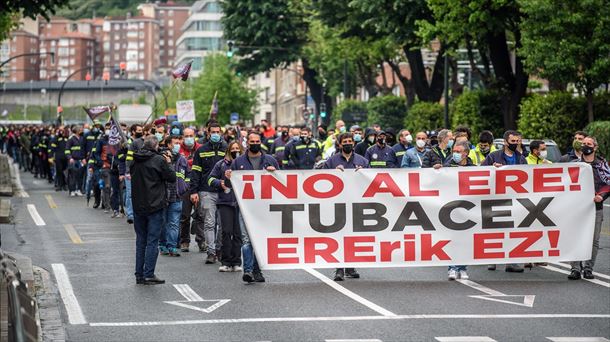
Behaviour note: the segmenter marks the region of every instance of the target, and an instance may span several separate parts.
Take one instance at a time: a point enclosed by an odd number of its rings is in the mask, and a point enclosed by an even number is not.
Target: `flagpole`
[[[214,104],[217,99],[217,95],[218,91],[215,91],[214,97],[212,102],[209,114],[208,120],[211,119],[211,116],[214,109]]]

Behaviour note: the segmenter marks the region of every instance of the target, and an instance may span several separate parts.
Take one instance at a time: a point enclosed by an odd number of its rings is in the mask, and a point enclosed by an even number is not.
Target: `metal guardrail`
[[[21,281],[21,273],[18,268],[15,260],[0,250],[0,296],[6,295],[7,300],[8,338],[8,342],[23,342],[38,341],[40,328],[36,320],[37,306],[35,301],[29,293],[26,284]]]

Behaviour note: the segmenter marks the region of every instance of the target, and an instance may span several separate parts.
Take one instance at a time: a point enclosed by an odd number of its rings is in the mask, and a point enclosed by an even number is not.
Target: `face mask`
[[[581,141],[575,140],[574,140],[572,145],[573,149],[577,151],[581,151],[582,146],[583,146]]]
[[[323,139],[327,136],[325,131],[323,130],[319,130],[318,133],[319,137]]]
[[[96,134],[99,132],[99,129],[97,128],[93,128],[92,131],[95,135]]]
[[[379,138],[378,140],[377,138],[377,143],[383,146],[384,144],[385,146],[385,138]]]
[[[299,142],[300,140],[300,136],[293,136],[291,139],[295,142]]]
[[[425,147],[426,143],[424,140],[417,140],[416,143],[417,147],[420,148],[420,149]]]
[[[369,136],[367,139],[369,143],[373,144],[375,140],[375,136]]]
[[[286,131],[282,131],[281,134],[284,138],[285,137],[288,135],[288,132]]]
[[[406,136],[406,142],[410,144],[411,142],[412,144],[413,139],[412,134],[411,136],[410,134]]]
[[[346,131],[346,127],[344,126],[342,127],[340,127],[339,130],[340,133],[345,133]]]
[[[180,150],[180,144],[174,144],[173,147],[172,151],[174,154],[178,154]]]
[[[180,129],[175,127],[176,128],[172,128],[171,133],[172,135],[179,136],[180,134]]]
[[[237,159],[235,158],[239,157],[239,152],[237,151],[231,151],[230,154],[232,158],[233,159]]]
[[[544,151],[540,151],[540,153],[539,157],[542,159],[546,159],[547,157],[547,152],[545,149]]]
[[[261,150],[261,144],[250,144],[249,146],[249,150],[253,153],[259,153]]]
[[[518,146],[518,144],[508,144],[508,149],[513,152],[515,152],[517,150]]]
[[[454,140],[452,139],[450,140],[449,140],[447,144],[448,148],[452,148],[454,144]]]
[[[221,138],[220,134],[216,133],[212,133],[210,137],[210,141],[214,143],[216,143],[220,142]]]
[[[490,147],[482,148],[480,146],[480,151],[481,153],[486,155],[487,154],[489,153],[490,149]]]
[[[342,151],[347,154],[350,154],[353,150],[353,144],[345,144],[343,145],[342,146]]]
[[[161,133],[155,133],[155,136],[160,143],[163,139],[163,134]]]
[[[594,148],[586,145],[582,145],[581,149],[583,154],[588,156],[589,155],[590,155],[594,152]]]
[[[308,144],[309,142],[309,137],[305,136],[301,136],[300,139],[303,143]]]
[[[143,133],[141,132],[138,133],[137,131],[135,134],[135,138],[141,138],[143,135]]]
[[[353,137],[355,142],[359,142],[362,141],[362,137],[361,134],[354,134],[354,136]]]
[[[462,154],[460,153],[455,152],[452,154],[452,158],[455,163],[460,163],[463,159]]]
[[[104,135],[107,136],[109,136],[109,131],[104,131]]]
[[[84,134],[89,134],[90,132],[90,130],[88,129],[84,129]]]
[[[194,137],[186,137],[184,140],[184,144],[189,147],[192,147],[194,144]]]

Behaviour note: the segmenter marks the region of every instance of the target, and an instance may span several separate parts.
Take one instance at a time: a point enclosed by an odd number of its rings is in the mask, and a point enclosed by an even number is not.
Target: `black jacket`
[[[189,189],[191,194],[197,193],[202,191],[209,192],[219,192],[208,184],[208,177],[217,162],[224,159],[226,148],[227,150],[227,144],[223,139],[221,142],[214,144],[215,143],[208,142],[201,146],[196,152],[193,160],[190,177]]]
[[[134,212],[138,215],[148,215],[166,207],[166,182],[176,182],[176,175],[174,169],[158,152],[142,149],[134,153],[134,162],[131,167],[132,185],[132,200]]]

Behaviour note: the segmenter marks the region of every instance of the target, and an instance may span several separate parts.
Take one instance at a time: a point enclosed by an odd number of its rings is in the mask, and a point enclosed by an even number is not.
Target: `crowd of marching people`
[[[225,126],[211,119],[204,127],[186,126],[178,122],[169,123],[161,118],[152,123],[127,125],[110,122],[103,124],[97,120],[85,125],[50,125],[0,126],[0,151],[9,154],[22,172],[31,172],[35,178],[45,179],[59,191],[67,191],[70,197],[84,196],[88,206],[93,197],[92,208],[102,210],[113,219],[125,219],[136,230],[136,283],[141,284],[159,284],[165,282],[154,273],[157,256],[177,257],[191,250],[193,235],[198,251],[204,254],[203,263],[211,265],[220,263],[219,272],[243,272],[242,280],[248,283],[266,281],[257,263],[230,181],[232,170],[260,170],[392,168],[430,168],[510,165],[551,163],[547,159],[547,149],[544,140],[533,140],[525,148],[520,132],[508,130],[503,135],[503,145],[495,147],[493,134],[487,130],[472,138],[469,127],[414,132],[404,129],[397,131],[377,125],[365,128],[356,125],[348,127],[339,119],[332,128],[320,125],[314,133],[310,127],[286,126],[273,127],[265,120],[255,127]],[[573,263],[569,279],[592,278],[601,229],[603,201],[609,197],[609,192],[601,190],[610,186],[610,169],[606,160],[599,154],[597,140],[581,131],[575,133],[572,149],[561,158],[561,162],[582,162],[592,165],[596,192],[593,199],[596,206],[595,229],[591,260]],[[468,279],[467,265],[455,265],[448,268],[448,279]],[[334,281],[361,277],[355,268],[335,269]],[[528,265],[509,264],[504,267],[507,272],[523,272]],[[110,143],[117,128],[123,140],[117,145]],[[488,265],[490,271],[496,270],[496,265]]]

